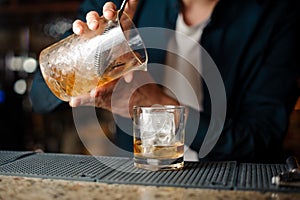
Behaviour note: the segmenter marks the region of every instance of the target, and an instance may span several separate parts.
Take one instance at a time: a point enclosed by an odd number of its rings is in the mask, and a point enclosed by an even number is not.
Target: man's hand
[[[73,22],[73,32],[78,35],[82,34],[86,31],[90,30],[94,31],[98,29],[99,25],[103,19],[110,20],[114,19],[116,16],[117,11],[117,7],[114,3],[110,2],[107,2],[103,7],[103,16],[99,16],[99,14],[98,13],[94,11],[90,11],[86,16],[86,23],[80,20],[77,20]],[[128,0],[124,10],[131,19],[132,19],[135,13],[139,0]]]
[[[113,112],[114,113],[124,117],[130,117],[132,114],[132,108],[134,105],[147,106],[151,106],[156,104],[165,105],[178,105],[178,102],[165,94],[162,88],[158,86],[148,73],[143,71],[136,71],[135,76],[131,83],[127,83],[122,79],[115,80],[103,86],[96,88],[89,93],[91,94],[82,95],[77,97],[73,97],[70,102],[70,106],[74,107],[81,106],[91,106],[100,107]]]
[[[162,89],[155,83],[147,72],[140,71],[136,71],[133,78],[133,72],[126,73],[123,78],[112,81],[91,91],[90,93],[75,97],[72,97],[69,103],[70,107],[87,106],[91,106],[100,107],[113,112],[114,113],[126,117],[130,117],[133,105],[151,106],[155,104],[178,104],[178,102],[165,94]],[[103,6],[103,16],[99,16],[98,12],[92,11],[86,15],[86,23],[77,19],[73,24],[73,32],[78,35],[81,35],[95,31],[100,28],[100,24],[107,20],[115,19],[117,12],[117,8],[115,4],[110,1]],[[137,0],[129,0],[126,5],[124,10],[130,18],[133,18],[135,12],[139,1]]]

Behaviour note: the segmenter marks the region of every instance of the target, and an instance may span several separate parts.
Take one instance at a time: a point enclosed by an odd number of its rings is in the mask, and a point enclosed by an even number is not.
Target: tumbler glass
[[[95,31],[87,31],[83,34],[79,36],[74,34],[50,46],[42,51],[39,58],[40,68],[45,81],[52,92],[60,99],[64,101],[69,101],[71,97],[81,95],[89,92],[96,87],[101,86],[122,76],[129,71],[134,70],[147,70],[147,52],[142,39],[134,24],[126,13],[118,11],[116,19],[109,21],[101,17],[100,27]]]
[[[134,164],[136,167],[154,171],[161,170],[175,170],[183,168],[184,164],[184,141],[185,133],[186,111],[185,106],[174,106],[168,105],[166,106],[157,106],[149,107],[135,106],[133,110],[133,126],[134,148]]]

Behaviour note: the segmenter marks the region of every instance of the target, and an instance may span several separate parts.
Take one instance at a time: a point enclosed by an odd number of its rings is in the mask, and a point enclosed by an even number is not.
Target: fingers
[[[87,106],[98,107],[107,108],[106,99],[103,99],[103,97],[92,97],[88,94],[84,95],[83,95],[76,97],[72,97],[69,102],[69,105],[72,107]]]
[[[87,28],[87,24],[80,20],[77,20],[73,22],[72,27],[74,33],[78,35],[82,34],[88,27]]]
[[[72,107],[77,107],[85,105],[87,106],[90,105],[88,106],[93,106],[95,103],[95,99],[93,99],[88,95],[84,95],[83,97],[83,95],[79,97],[72,97],[70,100],[69,105]]]
[[[125,7],[125,10],[124,10],[128,15],[131,19],[133,18],[137,8],[139,1],[140,0],[128,0],[128,1]]]
[[[98,87],[94,89],[88,94],[81,95],[76,97],[72,97],[69,102],[69,105],[72,107],[86,106],[90,106],[101,107],[106,108],[110,103],[109,104],[111,97],[111,90],[110,86],[108,87]]]
[[[125,82],[130,83],[133,79],[133,72],[132,71],[127,73],[124,75],[124,78]]]
[[[108,20],[113,20],[116,16],[116,12],[117,8],[115,4],[112,2],[108,2],[104,4],[103,9],[103,16]]]
[[[100,19],[99,14],[95,11],[91,11],[86,15],[86,19],[87,23],[84,22],[80,20],[75,20],[72,25],[73,31],[75,34],[80,35],[87,31],[88,30],[95,30],[99,27],[99,23]]]
[[[91,11],[87,13],[86,17],[87,25],[90,30],[96,30],[99,26],[99,21],[100,17],[98,13],[95,11]]]
[[[90,11],[86,16],[86,21],[88,22],[84,23],[83,21],[79,20],[74,21],[72,26],[73,30],[74,33],[78,35],[83,34],[86,30],[90,29],[91,30],[96,30],[99,26],[100,21],[101,17],[99,15],[96,11]],[[112,2],[107,2],[103,7],[103,17],[107,19],[108,20],[113,20],[116,16],[117,10],[117,6]],[[125,11],[129,16],[132,19],[134,15],[138,5],[139,0],[129,0],[126,5],[125,7]]]
[[[117,12],[116,12],[118,8],[116,6],[113,2],[107,2],[103,7],[103,15],[107,20],[111,20],[115,18]],[[124,10],[128,15],[131,19],[133,18],[139,2],[139,0],[129,0],[126,5]]]

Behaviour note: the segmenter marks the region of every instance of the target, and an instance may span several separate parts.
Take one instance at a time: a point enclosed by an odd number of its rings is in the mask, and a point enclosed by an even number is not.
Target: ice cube
[[[165,132],[167,133],[165,133],[161,132],[160,133],[156,133],[156,140],[154,142],[159,145],[170,145],[172,141],[173,137],[174,136],[170,133]]]
[[[143,113],[141,116],[141,137],[143,144],[156,145],[166,145],[171,144],[175,135],[175,126],[174,115],[173,113],[165,112],[159,112],[157,113]]]
[[[155,136],[155,132],[143,131],[142,130],[141,135],[142,144],[147,146],[149,145],[153,145],[155,140],[156,134]]]

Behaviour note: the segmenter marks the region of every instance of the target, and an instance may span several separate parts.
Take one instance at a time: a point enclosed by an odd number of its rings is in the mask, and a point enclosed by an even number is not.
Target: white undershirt
[[[172,94],[167,88],[166,92],[170,95],[174,97],[173,92],[181,104],[191,107],[199,111],[203,110],[202,109],[202,102],[203,94],[202,96],[201,74],[201,60],[200,62],[201,54],[201,48],[199,44],[202,34],[203,30],[209,21],[209,19],[195,26],[189,26],[185,24],[182,14],[179,14],[177,19],[176,26],[176,34],[170,40],[168,44],[168,50],[166,60],[166,65],[171,67],[178,72],[177,73],[171,72],[167,69],[164,76],[164,80],[163,82],[165,86],[172,86]],[[198,154],[185,146],[185,160],[190,161],[198,161]],[[179,75],[185,75],[183,77]],[[169,53],[173,51],[174,53]]]
[[[177,19],[176,26],[176,34],[170,40],[168,44],[168,51],[166,59],[166,65],[171,67],[179,73],[175,75],[175,77],[173,73],[165,73],[164,80],[164,85],[172,85],[173,92],[180,102],[180,103],[191,107],[197,110],[202,110],[202,97],[201,74],[200,76],[201,70],[200,58],[201,56],[201,48],[198,41],[200,41],[204,27],[206,26],[209,20],[205,20],[205,21],[195,26],[189,26],[185,24],[182,14],[179,14]],[[173,50],[175,54],[168,53]],[[181,75],[185,77],[179,76]],[[192,87],[191,89],[190,84]]]

